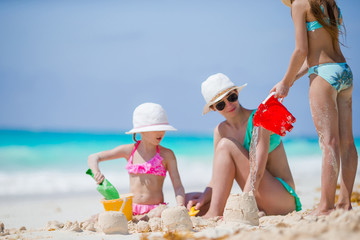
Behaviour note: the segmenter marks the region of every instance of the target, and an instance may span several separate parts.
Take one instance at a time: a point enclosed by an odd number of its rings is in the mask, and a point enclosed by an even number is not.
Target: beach
[[[0,131],[0,162],[2,167],[0,171],[0,221],[4,226],[0,238],[7,239],[119,239],[137,239],[145,237],[152,238],[173,238],[171,234],[162,231],[139,233],[134,227],[134,223],[129,223],[129,235],[114,234],[105,234],[100,231],[92,231],[84,229],[84,222],[105,211],[101,201],[103,197],[96,189],[96,183],[85,173],[87,169],[87,156],[94,152],[112,148],[120,144],[129,143],[129,137],[121,134],[53,133],[18,131]],[[297,213],[290,213],[285,216],[267,216],[259,218],[259,226],[251,226],[243,224],[220,221],[205,222],[197,218],[193,222],[193,230],[182,237],[187,238],[212,238],[223,237],[247,239],[269,239],[269,235],[277,239],[337,239],[341,237],[352,239],[359,235],[360,215],[358,204],[353,202],[354,210],[349,212],[338,211],[330,216],[315,218],[307,215],[320,200],[321,155],[316,138],[284,138],[284,143],[297,191],[304,209]],[[163,145],[172,148],[177,158],[179,172],[186,192],[203,191],[210,179],[212,166],[212,135],[173,135],[169,134],[164,140]],[[120,159],[101,163],[100,167],[107,178],[116,187],[120,194],[129,193],[129,183],[128,174],[125,169],[126,160]],[[165,201],[169,207],[175,207],[175,197],[169,176],[167,176],[163,188]],[[353,192],[360,192],[360,179],[357,173]],[[231,193],[240,194],[242,189],[234,182]],[[60,227],[50,227],[56,222]],[[358,152],[360,145],[356,141]]]
[[[238,103],[246,109],[256,109],[277,82],[284,78],[294,46],[296,36],[290,9],[280,1],[209,1],[61,1],[29,0],[25,1],[0,1],[0,53],[0,239],[221,239],[360,239],[360,177],[358,165],[354,186],[353,211],[335,211],[328,216],[316,217],[308,215],[320,201],[322,153],[318,142],[323,133],[316,131],[309,103],[309,79],[307,73],[294,83],[283,103],[296,118],[293,130],[282,139],[295,186],[304,210],[281,216],[260,216],[256,225],[220,218],[207,220],[196,217],[187,220],[187,230],[169,231],[161,226],[153,229],[149,223],[130,221],[124,225],[128,234],[105,234],[103,227],[94,217],[100,215],[108,216],[101,201],[103,197],[97,190],[97,184],[86,172],[88,168],[88,155],[133,143],[132,136],[124,134],[133,127],[133,110],[144,102],[159,103],[166,111],[169,123],[179,131],[166,133],[160,144],[175,153],[179,173],[186,193],[203,191],[211,179],[214,153],[213,133],[215,128],[224,118],[218,113],[201,114],[205,103],[201,89],[201,83],[212,74],[223,72],[238,86],[248,84],[238,95]],[[353,72],[352,125],[356,148],[360,154],[360,125],[359,62],[360,48],[359,13],[360,1],[338,1],[346,28],[341,28],[341,51]],[[125,168],[127,163],[124,158],[100,163],[100,170],[121,194],[129,194],[129,175]],[[163,187],[164,201],[171,210],[176,204],[172,183],[168,172]],[[231,190],[231,194],[244,194],[235,181]],[[119,211],[113,214],[123,220]]]
[[[94,231],[84,230],[74,225],[79,226],[93,215],[105,211],[100,203],[98,194],[71,195],[54,195],[34,197],[2,197],[0,201],[0,220],[4,225],[4,232],[10,233],[0,238],[5,239],[120,239],[160,239],[164,238],[173,239],[175,233],[181,239],[214,239],[218,238],[233,239],[315,239],[337,239],[341,238],[352,239],[358,239],[360,232],[360,209],[357,203],[353,203],[354,211],[336,211],[328,216],[316,217],[308,215],[310,209],[306,209],[299,212],[290,213],[285,216],[264,216],[259,219],[259,226],[254,226],[238,223],[218,221],[202,222],[198,220],[194,221],[194,230],[190,232],[165,233],[161,231],[142,233],[137,232],[136,228],[125,235],[117,234],[105,234],[100,231]],[[311,196],[313,200],[309,202],[303,201],[304,206],[314,204],[318,196],[318,191],[314,189]],[[67,225],[68,229],[62,228],[55,229],[49,227],[53,221]],[[356,185],[356,191],[360,192],[360,186]],[[172,193],[168,192],[166,198],[171,197]]]
[[[174,239],[174,234],[160,231],[143,233],[138,232],[133,223],[128,225],[131,230],[127,235],[116,234],[105,234],[97,229],[89,230],[82,229],[81,225],[95,215],[105,211],[100,201],[102,197],[98,192],[80,194],[76,193],[21,196],[1,196],[0,201],[0,220],[4,225],[3,233],[10,233],[1,237],[0,239],[120,239]],[[176,232],[178,239],[266,239],[272,238],[277,239],[337,239],[341,238],[352,239],[357,239],[360,234],[360,203],[353,202],[354,211],[337,211],[329,216],[319,217],[308,216],[309,211],[317,204],[320,195],[319,188],[310,189],[307,185],[311,181],[307,177],[306,181],[298,181],[297,187],[303,206],[303,211],[290,213],[285,216],[264,216],[259,219],[259,226],[252,226],[244,224],[219,221],[215,223],[202,222],[197,219],[194,223],[194,230],[190,232]],[[170,207],[175,206],[173,189],[168,188],[164,193]],[[49,227],[53,221],[69,227],[56,229]],[[354,191],[360,193],[360,182],[358,176]],[[233,192],[241,192],[234,184]],[[359,194],[357,201],[360,201]]]

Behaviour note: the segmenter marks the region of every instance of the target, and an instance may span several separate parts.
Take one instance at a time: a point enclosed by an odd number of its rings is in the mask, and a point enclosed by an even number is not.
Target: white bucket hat
[[[205,80],[202,84],[201,87],[201,91],[206,103],[203,110],[203,115],[211,111],[210,106],[220,100],[225,96],[231,91],[235,89],[239,92],[248,84],[245,84],[241,86],[235,86],[235,84],[225,75],[221,73],[217,73],[217,74],[212,75]]]
[[[289,7],[291,7],[291,0],[281,0],[283,4],[284,4]]]
[[[158,131],[176,131],[177,129],[169,125],[167,115],[164,109],[159,104],[151,103],[145,103],[140,105],[134,110],[133,115],[133,128],[125,134],[130,134],[143,132]]]

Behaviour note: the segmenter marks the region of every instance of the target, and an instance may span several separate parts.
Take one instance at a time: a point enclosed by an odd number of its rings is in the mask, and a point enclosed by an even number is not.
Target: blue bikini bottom
[[[348,88],[352,86],[353,84],[353,75],[351,70],[347,63],[326,63],[318,65],[309,68],[308,73],[308,75],[315,74],[321,77],[329,83],[333,87],[339,92]]]

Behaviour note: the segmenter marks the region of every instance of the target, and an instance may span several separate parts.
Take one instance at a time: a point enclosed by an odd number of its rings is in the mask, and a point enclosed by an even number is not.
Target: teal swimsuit
[[[316,31],[314,30],[324,27],[317,21],[314,21],[310,22],[306,22],[307,27],[307,31]],[[337,19],[341,19],[342,18],[340,8],[338,8],[339,12],[339,18]],[[324,20],[326,21],[325,22],[329,23],[329,18],[328,18]],[[340,26],[341,28],[339,21],[338,23],[338,29],[340,29]],[[324,12],[323,6],[321,6],[322,11]]]
[[[252,135],[253,129],[253,117],[256,111],[256,108],[251,114],[248,120],[247,128],[243,145],[249,152]],[[295,200],[296,211],[301,211],[302,207],[300,200],[293,188],[283,180],[281,178],[275,177],[294,198]],[[277,134],[273,134],[270,136],[270,140],[269,153],[271,152],[280,145],[281,141],[281,137]]]
[[[289,193],[294,197],[295,201],[295,210],[297,211],[301,211],[302,209],[302,205],[300,201],[300,199],[292,187],[283,180],[281,178],[275,177],[276,179],[280,181],[280,182]]]
[[[351,70],[347,63],[343,62],[344,63],[326,63],[310,67],[308,71],[308,77],[312,74],[318,75],[328,82],[337,92],[347,89],[353,85],[353,75]],[[324,27],[317,21],[310,22],[306,22],[307,26],[307,31],[316,31],[314,30]],[[339,10],[339,19],[342,19],[340,8]],[[340,30],[340,24],[338,20],[338,27]],[[328,23],[329,19],[328,18],[324,20]],[[324,12],[322,5],[321,7],[322,11]]]

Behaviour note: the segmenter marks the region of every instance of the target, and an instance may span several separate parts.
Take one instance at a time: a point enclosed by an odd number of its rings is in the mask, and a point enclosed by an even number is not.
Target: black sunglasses
[[[219,111],[225,110],[224,109],[226,105],[227,104],[223,101],[218,102],[215,106],[215,108]],[[233,92],[235,93],[230,94],[227,98],[228,101],[230,102],[234,102],[238,100],[238,96],[237,93]]]

